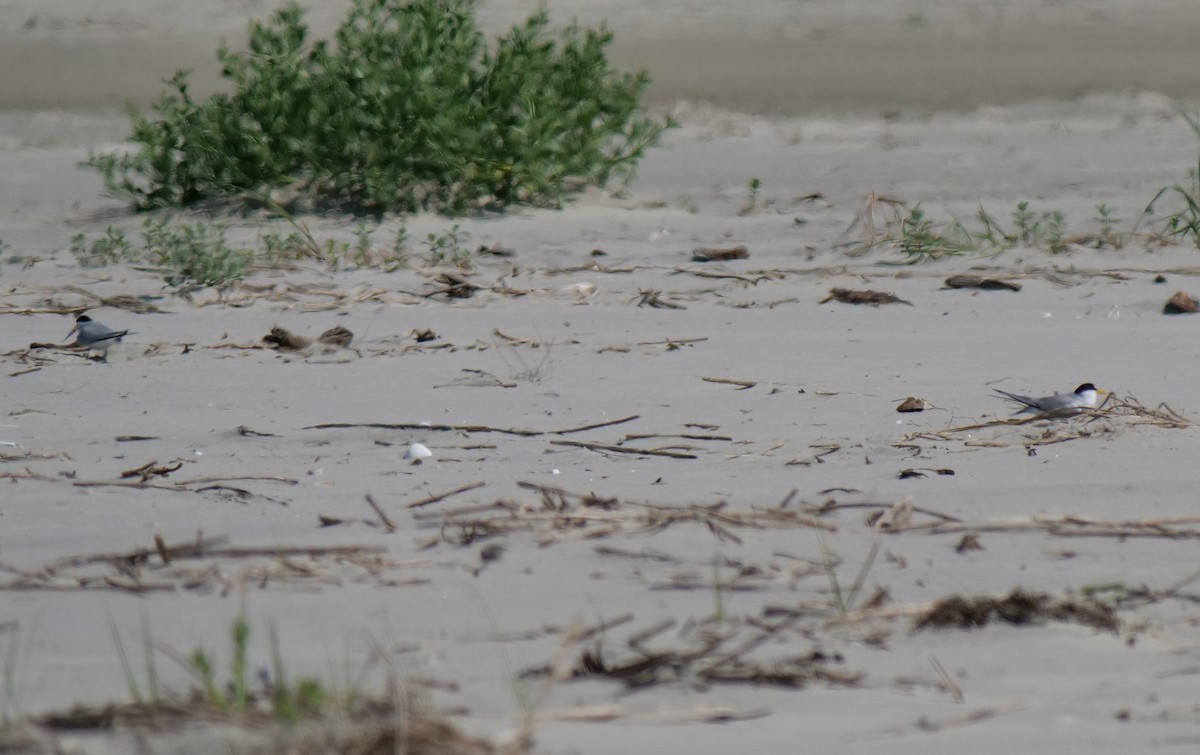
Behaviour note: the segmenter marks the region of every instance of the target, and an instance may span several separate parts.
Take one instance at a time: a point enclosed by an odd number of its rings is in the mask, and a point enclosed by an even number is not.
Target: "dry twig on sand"
[[[922,531],[931,534],[951,534],[987,532],[1039,532],[1062,537],[1105,537],[1128,538],[1200,539],[1200,517],[1177,517],[1139,520],[1114,520],[1096,519],[1071,515],[1035,515],[1028,516],[970,522],[958,521],[953,522],[945,521],[928,524],[914,524],[889,530],[894,533]]]
[[[619,681],[632,688],[683,682],[710,684],[743,684],[798,688],[814,683],[836,686],[858,686],[864,675],[836,668],[844,661],[840,655],[826,653],[818,649],[781,656],[764,657],[766,647],[787,647],[804,634],[795,627],[802,613],[781,616],[760,616],[741,619],[710,619],[686,622],[670,646],[653,648],[648,646],[655,637],[662,646],[662,635],[675,627],[675,621],[669,620],[629,635],[621,648],[611,641],[593,643],[581,651],[567,678],[582,679],[602,677]],[[521,676],[540,678],[552,673],[550,667],[540,666],[525,671]]]
[[[481,539],[521,532],[533,533],[542,545],[565,540],[593,539],[623,534],[636,534],[658,532],[676,524],[693,523],[705,527],[718,539],[736,543],[741,542],[734,529],[762,529],[770,527],[807,527],[833,531],[837,528],[803,512],[777,508],[730,509],[723,503],[712,504],[668,505],[626,501],[570,492],[560,488],[522,481],[517,485],[540,494],[537,502],[517,502],[500,499],[489,504],[476,504],[442,512],[417,512],[413,515],[420,527],[438,527],[439,535],[426,544],[432,545],[442,541],[466,546]]]
[[[0,590],[13,591],[62,590],[116,590],[138,593],[154,591],[194,590],[204,592],[219,590],[224,593],[250,583],[264,588],[273,583],[342,584],[348,582],[391,585],[424,583],[423,578],[396,579],[396,573],[427,562],[397,562],[387,559],[385,547],[360,545],[317,547],[226,547],[226,538],[198,537],[194,540],[169,545],[156,536],[154,546],[125,552],[85,554],[63,558],[35,570],[7,570],[16,577],[0,584]],[[233,562],[239,565],[236,569],[228,569]]]
[[[621,424],[639,419],[641,415],[633,415],[622,418],[556,430],[533,430],[514,428],[507,428],[483,425],[453,425],[418,423],[325,423],[301,428],[307,430],[344,429],[362,428],[396,430],[419,430],[433,432],[490,433],[498,433],[526,437],[535,437],[549,435],[564,435]]]

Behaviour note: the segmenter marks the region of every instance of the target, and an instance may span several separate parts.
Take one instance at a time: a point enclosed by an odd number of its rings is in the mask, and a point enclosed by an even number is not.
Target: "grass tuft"
[[[1172,239],[1190,241],[1195,247],[1200,248],[1200,156],[1197,157],[1197,168],[1189,170],[1189,177],[1186,184],[1176,184],[1160,189],[1144,210],[1144,218],[1154,215],[1156,205],[1164,198],[1172,198],[1176,200],[1176,210],[1167,215],[1162,221],[1161,234]],[[1198,138],[1200,138],[1200,116],[1181,111],[1181,114]]]

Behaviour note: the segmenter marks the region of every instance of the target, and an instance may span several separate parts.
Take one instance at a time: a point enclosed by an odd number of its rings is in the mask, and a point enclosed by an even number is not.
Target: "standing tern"
[[[1042,413],[1063,416],[1076,415],[1097,408],[1100,394],[1106,394],[1110,392],[1097,388],[1090,382],[1078,386],[1072,393],[1064,393],[1041,397],[1033,397],[1011,393],[998,389],[992,389],[1006,397],[1024,406],[1016,414],[1031,413]]]
[[[87,315],[77,317],[74,328],[67,335],[77,334],[76,340],[73,345],[77,347],[85,347],[89,352],[94,350],[100,353],[100,361],[107,361],[107,350],[116,342],[121,341],[124,336],[128,334],[129,330],[114,331],[101,323],[94,321]]]

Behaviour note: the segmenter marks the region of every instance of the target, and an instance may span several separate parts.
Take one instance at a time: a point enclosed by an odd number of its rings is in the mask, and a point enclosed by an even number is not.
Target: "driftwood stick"
[[[699,458],[694,454],[656,449],[647,449],[617,446],[595,443],[563,440],[549,441],[553,445],[561,445],[584,448],[591,450],[636,455],[660,456],[679,459],[694,459]]]
[[[386,553],[386,546],[338,546],[316,547],[295,546],[291,547],[212,547],[213,545],[227,542],[227,537],[205,538],[176,545],[168,545],[161,549],[157,547],[139,549],[123,553],[102,553],[68,557],[55,562],[47,568],[52,573],[62,568],[75,567],[94,563],[117,562],[137,563],[148,560],[151,556],[158,555],[161,559],[164,550],[172,560],[207,558],[236,558],[259,557],[352,555]]]
[[[320,429],[340,429],[363,428],[396,430],[448,431],[453,432],[476,433],[492,432],[527,437],[534,437],[546,435],[563,435],[616,425],[639,419],[641,415],[633,415],[619,419],[557,430],[533,430],[513,428],[505,428],[482,425],[459,425],[404,423],[325,423],[302,428],[307,430]]]
[[[405,504],[405,508],[410,509],[417,508],[441,501],[452,496],[465,492],[483,487],[486,483],[481,481],[461,486],[443,493],[430,496],[411,503]]]
[[[749,389],[757,385],[759,381],[742,380],[730,378],[712,377],[702,377],[701,379],[706,382],[739,386],[741,390]]]
[[[379,517],[385,528],[389,532],[394,532],[396,529],[395,525],[381,508],[370,493],[366,493],[365,498],[367,503]]]
[[[347,546],[308,547],[302,546],[280,547],[232,547],[212,549],[207,551],[202,555],[214,557],[235,558],[299,556],[342,556],[386,553],[388,549],[384,546],[362,545],[351,545]]]
[[[143,561],[156,554],[165,560],[200,557],[208,554],[211,548],[226,543],[229,539],[225,537],[214,537],[208,538],[198,537],[197,539],[173,545],[161,545],[156,542],[154,549],[144,548],[122,553],[101,553],[66,557],[51,564],[51,570],[97,563],[118,561],[133,562]]]
[[[723,441],[730,442],[734,440],[731,436],[700,434],[668,434],[643,433],[639,434],[626,434],[622,441],[623,442],[656,438],[673,438],[689,440],[714,441]]]
[[[703,342],[709,340],[708,337],[690,337],[692,338],[672,339],[644,342],[638,342],[635,344],[639,346],[654,345],[687,344]]]
[[[543,431],[527,430],[512,428],[502,428],[483,425],[454,425],[410,423],[325,423],[302,428],[306,430],[321,429],[343,429],[362,428],[400,430],[444,431],[474,433],[491,432],[507,434],[525,437],[533,437],[547,434]]]
[[[290,485],[298,485],[299,481],[295,479],[272,476],[258,476],[248,475],[246,476],[222,477],[211,477],[197,478],[175,482],[174,484],[178,486],[184,486],[196,484],[213,483],[236,481],[267,481],[278,482]]]
[[[640,415],[632,415],[619,419],[596,423],[569,428],[561,430],[551,431],[547,434],[563,435],[586,431],[626,423],[640,418]]]

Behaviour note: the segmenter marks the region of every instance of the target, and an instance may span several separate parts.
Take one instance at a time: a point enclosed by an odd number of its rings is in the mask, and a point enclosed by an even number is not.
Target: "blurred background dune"
[[[629,0],[553,0],[548,4],[556,22],[608,23],[616,33],[611,55],[618,66],[646,66],[655,78],[651,98],[658,103],[687,99],[748,112],[790,114],[955,110],[1038,99],[1071,99],[1085,94],[1150,90],[1183,100],[1200,98],[1200,47],[1194,39],[1200,24],[1200,4],[1190,0],[823,0],[754,0],[737,4],[686,0],[638,4]],[[0,108],[19,109],[120,107],[128,101],[146,104],[162,90],[161,81],[178,68],[192,68],[195,91],[203,93],[220,84],[214,51],[222,39],[240,47],[249,18],[264,17],[283,3],[278,0],[216,0],[199,4],[174,0],[114,0],[100,4],[87,0],[13,0],[0,7],[0,64],[11,74],[0,78]],[[499,31],[533,11],[539,4],[526,0],[481,0],[478,11],[486,29]],[[310,4],[308,18],[319,34],[332,29],[349,4],[346,0]]]

